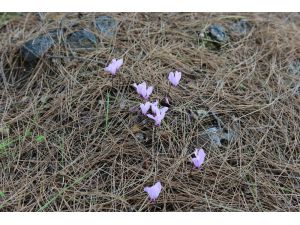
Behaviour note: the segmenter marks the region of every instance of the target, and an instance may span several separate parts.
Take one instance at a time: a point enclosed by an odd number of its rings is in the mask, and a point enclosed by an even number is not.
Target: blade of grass
[[[6,150],[14,143],[14,140],[10,138],[8,138],[3,140],[0,143],[0,156],[10,155],[8,154],[13,153]]]
[[[107,92],[106,103],[106,108],[105,123],[105,133],[107,132],[108,126],[108,116],[109,112],[110,100],[110,92]]]
[[[44,210],[50,206],[52,202],[56,200],[57,196],[58,197],[64,192],[75,185],[79,183],[91,173],[88,173],[86,174],[81,177],[80,177],[73,182],[73,183],[68,186],[65,187],[60,191],[56,194],[48,201],[41,207],[39,208],[38,212],[40,212]]]
[[[62,168],[63,169],[65,165],[65,150],[64,139],[61,139],[60,148],[61,160],[60,164]]]

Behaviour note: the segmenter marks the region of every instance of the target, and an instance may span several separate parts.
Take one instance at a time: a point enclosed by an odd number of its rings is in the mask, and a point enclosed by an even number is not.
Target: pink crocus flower
[[[161,191],[162,187],[161,183],[158,181],[157,183],[150,187],[146,187],[145,186],[144,191],[147,192],[151,201],[155,201],[158,197]]]
[[[164,107],[160,109],[156,106],[151,106],[154,115],[148,114],[147,115],[147,116],[155,121],[155,125],[158,126],[160,126],[162,119],[164,119],[165,115],[166,111],[167,113],[168,107]]]
[[[175,74],[174,72],[170,72],[168,78],[171,83],[173,86],[177,86],[178,85],[181,78],[181,72],[175,71]]]
[[[146,101],[149,98],[153,90],[153,86],[149,86],[147,89],[146,82],[144,82],[142,83],[137,85],[135,82],[133,85],[136,89],[137,93],[140,94]]]
[[[192,161],[194,165],[196,168],[200,168],[200,167],[203,163],[206,155],[203,149],[202,148],[198,149],[196,147],[195,152],[195,158],[192,158]]]
[[[158,100],[154,101],[156,102],[151,103],[151,109],[153,114],[156,114],[156,110],[158,109]]]
[[[123,63],[123,59],[117,59],[119,60],[113,59],[111,63],[106,67],[105,68],[104,70],[107,72],[110,72],[114,77],[116,73],[119,69]]]
[[[142,112],[143,115],[146,115],[151,106],[151,103],[149,102],[144,103],[146,104],[140,104],[140,108]]]

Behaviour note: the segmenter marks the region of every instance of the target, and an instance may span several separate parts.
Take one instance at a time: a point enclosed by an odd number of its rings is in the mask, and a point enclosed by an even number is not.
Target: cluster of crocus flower
[[[143,115],[145,115],[150,118],[154,120],[156,126],[160,126],[162,120],[163,120],[168,109],[168,107],[159,108],[158,105],[158,99],[157,101],[152,103],[148,101],[140,104],[140,108]],[[143,100],[148,100],[153,90],[153,86],[150,86],[147,88],[146,82],[141,82],[143,83],[139,84],[134,83],[133,85],[136,89],[137,93],[145,99]],[[148,112],[151,107],[152,114],[148,114]]]
[[[154,101],[156,102],[149,102],[149,101],[140,104],[140,107],[142,114],[154,120],[156,126],[160,126],[161,122],[164,118],[167,111],[168,111],[168,107],[165,107],[159,108],[158,104],[158,100]],[[153,186],[144,188],[144,191],[148,193],[149,197],[152,202],[155,202],[159,195],[161,191],[162,187],[161,183],[158,180]],[[153,86],[151,86],[147,88],[146,82],[142,82],[144,83],[138,84],[138,86],[135,82],[133,85],[136,89],[137,93],[142,96],[145,100],[148,100],[153,90]],[[181,78],[181,72],[175,71],[175,74],[174,72],[170,72],[168,78],[168,79],[173,86],[177,86],[178,85]],[[150,109],[151,107],[152,114],[147,113]],[[169,104],[168,98],[167,97],[166,100]]]
[[[136,89],[137,93],[144,98],[147,102],[139,104],[142,114],[154,120],[156,126],[160,126],[161,122],[164,118],[167,111],[168,111],[168,107],[159,108],[157,99],[155,102],[149,102],[148,100],[153,91],[153,86],[149,86],[148,89],[145,81],[140,84],[133,83],[133,85]],[[162,184],[158,180],[153,186],[144,188],[144,191],[148,193],[151,202],[155,202],[159,195],[162,189]],[[195,157],[191,158],[195,168],[199,168],[203,164],[206,154],[202,148],[198,149],[196,147],[195,152]],[[123,64],[123,59],[113,59],[111,63],[103,69],[107,72],[111,73],[113,78],[117,72]],[[173,86],[177,87],[181,78],[181,72],[176,71],[169,73],[168,79]],[[152,114],[147,113],[151,107]],[[169,103],[167,96],[166,98],[166,102]]]

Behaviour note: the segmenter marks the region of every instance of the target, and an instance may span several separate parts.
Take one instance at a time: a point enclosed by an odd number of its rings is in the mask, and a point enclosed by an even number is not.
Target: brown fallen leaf
[[[131,131],[134,133],[138,133],[137,132],[141,131],[141,129],[139,125],[137,124],[135,124],[131,127]]]

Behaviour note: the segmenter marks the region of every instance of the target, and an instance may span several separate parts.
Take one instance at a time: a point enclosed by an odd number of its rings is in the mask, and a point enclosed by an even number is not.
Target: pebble
[[[83,29],[83,30],[76,31],[71,34],[67,37],[67,42],[70,46],[72,48],[94,48],[97,42],[97,40],[94,34],[89,31]]]
[[[21,48],[21,53],[25,60],[28,61],[33,61],[41,57],[53,46],[55,42],[51,36],[52,35],[47,34],[38,37],[26,42]]]
[[[214,24],[209,27],[209,34],[211,37],[212,38],[220,42],[226,42],[228,38],[227,33],[226,35],[225,29],[222,25],[216,24]]]
[[[249,22],[247,20],[243,19],[242,19],[240,20],[239,20],[231,25],[231,29],[236,33],[241,35],[245,35],[246,34],[251,30],[251,26]]]
[[[113,37],[116,31],[116,27],[117,23],[116,23],[115,19],[109,16],[101,16],[97,18],[96,17],[95,23],[96,27],[100,32],[109,37]]]

